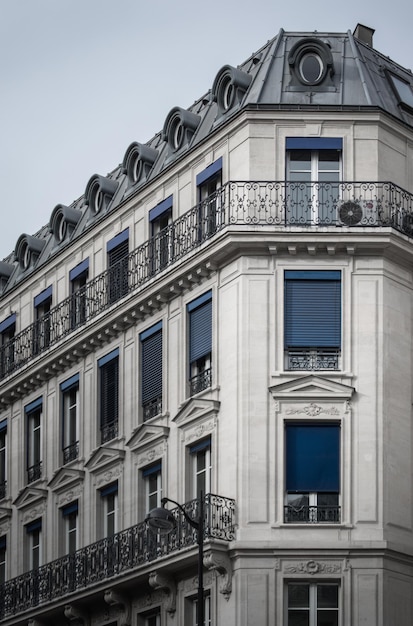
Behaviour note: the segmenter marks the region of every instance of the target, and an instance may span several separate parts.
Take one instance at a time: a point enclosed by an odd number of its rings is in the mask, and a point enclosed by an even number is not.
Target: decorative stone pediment
[[[179,427],[186,427],[196,421],[198,422],[210,419],[211,418],[216,419],[218,415],[220,407],[220,402],[216,400],[197,398],[190,398],[182,405],[173,420],[177,425]]]
[[[100,472],[108,469],[112,466],[123,462],[125,451],[116,448],[102,447],[94,451],[85,465],[91,473]]]
[[[34,506],[38,507],[46,502],[48,494],[46,489],[37,488],[28,486],[21,491],[15,500],[13,504],[19,509],[26,509]]]
[[[63,467],[56,472],[51,480],[48,485],[52,490],[58,493],[62,492],[80,485],[83,483],[84,479],[85,472],[83,470],[71,469]]]
[[[132,436],[126,445],[133,451],[141,451],[146,448],[166,441],[169,435],[169,427],[158,425],[142,424],[136,428]]]
[[[354,387],[316,375],[308,375],[284,382],[273,386],[269,389],[275,401],[275,411],[291,417],[325,418],[338,417],[350,411],[350,401],[355,391]]]
[[[288,399],[301,400],[316,399],[345,400],[350,400],[355,391],[353,387],[341,383],[318,375],[308,375],[271,386],[269,389],[275,400]]]

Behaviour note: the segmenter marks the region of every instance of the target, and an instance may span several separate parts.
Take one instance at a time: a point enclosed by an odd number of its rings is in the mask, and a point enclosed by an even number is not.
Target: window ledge
[[[354,528],[354,524],[339,522],[341,523],[328,523],[330,522],[322,523],[304,523],[306,522],[298,523],[283,523],[277,523],[271,524],[271,528],[277,529],[280,528],[288,528],[299,529],[306,528],[313,529],[313,528],[320,529],[324,529],[328,528],[335,529],[350,529]]]

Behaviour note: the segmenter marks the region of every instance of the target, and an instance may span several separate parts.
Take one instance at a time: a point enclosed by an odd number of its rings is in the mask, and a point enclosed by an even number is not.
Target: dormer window
[[[220,114],[223,114],[241,104],[244,95],[248,89],[252,79],[251,75],[237,68],[227,65],[222,68],[218,73],[215,79],[212,89],[213,98],[217,102]]]
[[[55,208],[52,213],[49,225],[49,230],[54,236],[56,242],[61,243],[65,240],[66,237],[72,233],[81,217],[81,213],[76,209],[59,204]]]
[[[162,135],[163,140],[168,142],[169,147],[172,152],[176,152],[185,146],[189,144],[200,122],[200,116],[189,111],[176,107],[171,110],[166,119]]]
[[[19,263],[22,270],[27,270],[35,263],[41,252],[46,242],[42,239],[24,234],[18,239],[15,249],[15,258]]]
[[[105,177],[97,175],[92,176],[87,185],[85,193],[85,203],[89,206],[91,214],[94,216],[106,210],[113,198],[119,184],[115,180]]]
[[[147,179],[158,155],[158,151],[146,145],[136,142],[135,142],[130,145],[125,154],[122,166],[123,173],[127,174],[128,180],[130,186],[134,185]]]
[[[411,112],[413,109],[413,89],[411,84],[405,80],[400,77],[388,72],[387,74],[389,78],[391,86],[400,106],[406,108]]]
[[[321,91],[328,91],[333,89],[334,85],[332,79],[334,72],[333,58],[329,45],[325,42],[319,39],[310,37],[299,40],[292,48],[288,56],[288,61],[291,72],[291,80],[287,90],[296,91],[307,91],[309,87],[319,87]]]

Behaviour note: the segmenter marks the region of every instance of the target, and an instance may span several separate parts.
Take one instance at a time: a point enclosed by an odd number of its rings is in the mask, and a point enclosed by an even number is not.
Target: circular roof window
[[[299,69],[300,75],[303,81],[309,84],[317,84],[323,78],[324,70],[324,64],[320,56],[316,52],[311,51],[304,54],[300,60],[299,65]]]

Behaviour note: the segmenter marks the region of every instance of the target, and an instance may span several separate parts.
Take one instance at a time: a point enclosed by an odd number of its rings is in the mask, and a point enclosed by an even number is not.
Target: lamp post
[[[189,516],[181,504],[167,497],[161,499],[161,507],[152,509],[147,515],[145,520],[149,528],[161,534],[169,534],[176,526],[176,519],[169,510],[165,509],[165,504],[169,502],[176,505],[182,513],[185,519],[192,528],[196,529],[197,533],[198,555],[198,583],[197,606],[197,626],[204,626],[204,600],[203,577],[203,547],[204,525],[204,510],[203,493],[201,490],[199,497],[198,518],[194,519]]]

